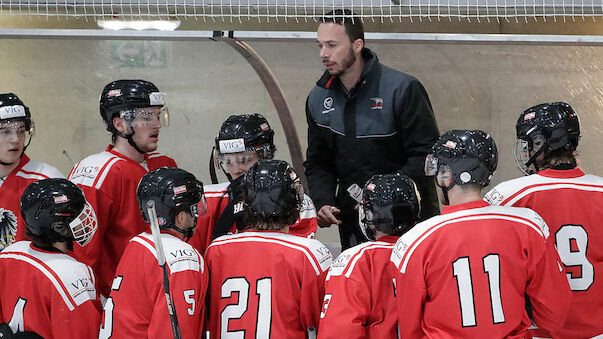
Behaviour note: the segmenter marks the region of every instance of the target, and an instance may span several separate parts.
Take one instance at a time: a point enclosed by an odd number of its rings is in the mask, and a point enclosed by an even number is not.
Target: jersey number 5
[[[574,225],[568,224],[560,227],[555,234],[555,242],[560,259],[566,267],[571,267],[580,266],[580,273],[575,275],[571,273],[566,273],[570,287],[574,291],[587,291],[594,281],[594,267],[587,257],[588,238],[588,234],[582,225]]]
[[[225,280],[221,288],[221,298],[230,298],[234,293],[238,293],[238,302],[235,304],[229,304],[222,310],[221,315],[220,327],[221,338],[234,339],[242,339],[246,338],[244,330],[229,331],[229,319],[241,319],[248,310],[250,287],[249,281],[242,277],[233,277]],[[256,311],[257,317],[255,339],[266,339],[270,338],[271,322],[271,277],[266,277],[256,280],[256,293],[258,297],[258,308]]]
[[[477,326],[475,310],[473,287],[469,257],[460,257],[452,263],[453,267],[453,275],[457,281],[462,322],[462,327],[468,327]],[[483,273],[488,274],[489,287],[493,324],[505,323],[505,319],[502,304],[500,289],[500,260],[498,254],[490,254],[482,258],[483,266]]]

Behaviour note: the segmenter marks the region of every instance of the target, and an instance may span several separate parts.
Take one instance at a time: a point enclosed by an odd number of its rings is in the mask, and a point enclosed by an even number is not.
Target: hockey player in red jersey
[[[75,251],[76,256],[93,268],[99,281],[99,289],[102,296],[108,296],[117,264],[129,240],[134,236],[147,229],[140,215],[136,201],[136,187],[141,178],[149,171],[163,166],[176,167],[175,160],[156,152],[160,128],[168,113],[164,98],[164,93],[160,92],[154,84],[143,80],[117,80],[106,85],[100,96],[100,113],[108,131],[112,133],[113,144],[108,146],[105,151],[89,156],[76,164],[69,174],[69,179],[80,186],[97,213],[99,221],[99,230],[89,246]]]
[[[205,212],[203,201],[203,186],[194,176],[185,170],[167,167],[154,170],[143,177],[137,189],[137,201],[146,223],[151,222],[146,208],[148,201],[154,201],[169,275],[170,298],[174,309],[182,338],[200,338],[204,327],[205,298],[208,282],[208,271],[202,256],[190,245],[186,243],[195,231],[197,216]],[[157,261],[157,254],[152,235],[147,224],[147,230],[131,239],[118,265],[109,298],[104,307],[103,324],[98,338],[172,338],[173,334],[163,287],[163,272]],[[202,210],[198,210],[198,206],[202,206]]]
[[[588,338],[603,335],[603,280],[599,273],[603,272],[603,186],[603,178],[593,175],[585,174],[577,165],[575,155],[580,135],[580,128],[577,114],[567,103],[557,102],[537,105],[526,110],[520,115],[516,125],[517,143],[515,155],[519,166],[528,176],[503,182],[487,193],[484,199],[494,205],[524,207],[530,208],[543,217],[550,229],[551,236],[547,241],[556,248],[566,271],[566,275],[573,294],[570,311],[562,329],[555,334],[555,338]],[[550,335],[534,329],[534,335],[541,337],[550,337]]]
[[[493,139],[481,130],[452,130],[442,135],[426,160],[426,175],[435,176],[444,207],[442,214],[420,223],[400,237],[393,250],[391,259],[396,268],[396,286],[400,337],[405,338],[524,338],[530,323],[530,313],[534,322],[543,328],[555,331],[561,327],[568,311],[571,293],[554,249],[545,244],[550,232],[545,222],[533,211],[525,208],[493,207],[481,199],[481,189],[488,185],[497,165],[497,150]]]
[[[253,165],[244,176],[243,188],[245,219],[253,227],[246,232],[221,236],[211,243],[206,253],[206,259],[211,273],[209,290],[210,330],[212,338],[224,338],[250,336],[257,338],[304,338],[316,335],[324,292],[324,281],[327,270],[333,261],[329,250],[317,240],[287,234],[289,228],[298,218],[302,206],[303,190],[298,176],[285,161],[271,160],[261,160]]]
[[[24,191],[20,201],[20,209],[26,225],[26,235],[33,240],[16,242],[0,253],[0,338],[10,338],[14,335],[18,338],[91,338],[97,336],[100,320],[100,303],[96,292],[94,275],[90,267],[76,260],[65,253],[73,248],[73,241],[79,243],[77,247],[86,245],[95,233],[97,226],[97,221],[92,208],[86,201],[82,190],[65,178],[53,178],[39,180],[29,185]]]
[[[414,182],[406,176],[398,174],[374,175],[364,186],[359,212],[361,228],[366,237],[372,241],[363,243],[344,251],[330,268],[326,280],[326,289],[320,323],[318,338],[397,338],[397,318],[392,267],[390,260],[392,249],[398,238],[412,227],[418,221],[420,209],[420,198]]]
[[[25,240],[25,225],[19,211],[19,200],[23,192],[29,184],[37,180],[48,178],[64,178],[63,174],[53,167],[47,164],[28,158],[25,153],[34,133],[34,126],[29,108],[13,93],[2,93],[0,97],[0,251],[16,241]]]
[[[199,220],[201,225],[190,243],[196,248],[203,253],[212,240],[222,235],[243,230],[247,227],[243,219],[242,182],[245,173],[254,163],[261,159],[273,159],[276,148],[273,142],[274,133],[267,120],[261,115],[256,113],[249,115],[231,115],[223,124],[215,140],[216,161],[227,177],[229,182],[205,186],[208,210],[207,215]],[[310,238],[314,237],[317,227],[316,211],[311,199],[305,194],[299,219],[290,228],[289,233]]]

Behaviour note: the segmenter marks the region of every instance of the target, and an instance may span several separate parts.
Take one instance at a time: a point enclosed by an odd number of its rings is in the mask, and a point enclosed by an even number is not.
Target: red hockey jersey
[[[172,338],[173,334],[163,287],[163,270],[158,264],[152,234],[143,233],[131,239],[117,268],[110,295],[104,307],[103,322],[100,332],[99,338]],[[208,284],[208,273],[206,265],[200,254],[188,244],[175,236],[163,232],[161,236],[166,259],[169,269],[169,284],[172,300],[177,316],[182,338],[200,338],[203,331],[205,307],[205,297]]]
[[[24,153],[18,165],[4,180],[0,180],[0,251],[16,241],[25,240],[25,226],[20,214],[19,203],[22,193],[29,184],[40,179],[55,178],[64,178],[64,175],[55,168],[47,164],[29,158]]]
[[[542,216],[550,228],[551,236],[548,241],[555,246],[565,268],[568,281],[573,293],[571,308],[562,330],[554,336],[562,338],[585,338],[603,334],[603,245],[603,208],[603,178],[597,176],[584,174],[580,169],[566,170],[547,169],[536,174],[503,182],[489,192],[484,199],[494,205],[525,207],[532,209]]]
[[[229,196],[227,190],[230,183],[220,183],[222,184],[208,185],[204,186],[205,195],[207,206],[207,211],[205,215],[198,218],[197,227],[194,235],[188,242],[203,254],[211,242],[212,234],[215,225],[229,202]],[[316,210],[310,197],[304,194],[304,199],[299,219],[294,225],[290,226],[289,233],[295,235],[308,238],[314,238],[317,228]],[[232,234],[237,232],[235,225],[230,230]]]
[[[0,323],[4,322],[8,323],[13,332],[21,331],[34,332],[47,339],[58,338],[95,338],[98,334],[100,318],[100,304],[96,293],[94,276],[90,267],[63,253],[48,252],[33,247],[30,241],[20,241],[8,247],[0,253],[0,313]]]
[[[322,301],[324,296],[324,280],[327,270],[333,261],[330,251],[317,240],[300,237],[279,232],[254,231],[219,237],[208,248],[206,258],[211,275],[209,291],[210,309],[210,330],[212,338],[225,338],[233,336],[249,336],[257,338],[305,338],[309,332],[316,335]]]
[[[357,338],[396,338],[397,322],[396,304],[394,299],[393,266],[390,261],[392,249],[399,236],[384,236],[373,242],[362,243],[343,252],[335,261],[329,270],[326,280],[325,296],[321,316],[318,338],[322,339],[333,338],[344,338],[348,339]]]
[[[526,297],[531,301],[533,319],[540,327],[555,330],[561,328],[569,307],[571,293],[554,249],[546,245],[545,241],[549,234],[547,225],[535,212],[522,208],[494,207],[481,200],[462,204],[444,207],[442,214],[417,225],[400,238],[393,249],[391,259],[396,267],[396,283],[399,329],[402,338],[436,337],[441,338],[523,338],[531,322],[525,309]]]
[[[148,171],[165,166],[176,167],[175,160],[157,153],[150,153],[145,155],[146,168],[141,164],[118,153],[109,146],[106,151],[90,156],[77,163],[70,173],[68,179],[77,184],[84,192],[87,200],[94,208],[98,221],[98,228],[91,242],[85,247],[75,246],[75,254],[78,259],[92,267],[97,277],[99,284],[99,291],[104,297],[108,296],[117,264],[129,240],[136,235],[148,229],[148,225],[144,223],[136,199],[136,191],[139,181]]]

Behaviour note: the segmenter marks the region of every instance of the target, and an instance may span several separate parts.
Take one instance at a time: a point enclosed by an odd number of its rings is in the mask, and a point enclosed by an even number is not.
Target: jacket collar
[[[371,50],[367,48],[363,48],[361,55],[365,62],[365,65],[362,72],[357,84],[352,91],[358,87],[358,83],[363,83],[364,80],[371,74],[378,72],[378,67],[379,61],[376,53]],[[316,85],[323,88],[328,89],[342,88],[341,82],[338,76],[333,76],[326,70],[321,77],[317,82]]]

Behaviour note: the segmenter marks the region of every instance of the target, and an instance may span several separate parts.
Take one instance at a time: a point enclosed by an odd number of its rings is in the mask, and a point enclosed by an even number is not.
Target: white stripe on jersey
[[[203,258],[201,256],[192,246],[180,239],[170,234],[161,233],[161,239],[164,251],[164,255],[170,269],[170,274],[188,270],[199,271],[204,272]],[[154,245],[154,241],[152,235],[148,233],[142,233],[130,240],[138,243],[144,246],[157,259],[157,253]]]
[[[458,222],[493,219],[506,220],[512,221],[529,227],[535,231],[545,239],[549,236],[548,227],[544,222],[540,216],[533,211],[526,208],[504,207],[489,206],[489,207],[470,209],[434,217],[416,225],[406,233],[400,237],[392,252],[391,260],[401,273],[405,273],[407,265],[412,255],[419,245],[433,233],[441,228],[445,226],[452,225]]]
[[[100,188],[102,185],[112,166],[118,161],[122,160],[122,159],[118,157],[114,157],[116,158],[111,159],[109,163],[104,169],[100,175],[100,176],[95,186],[96,189],[100,189]]]
[[[213,241],[208,248],[230,243],[255,242],[273,243],[297,250],[303,253],[311,264],[317,276],[329,268],[333,261],[331,254],[325,246],[317,240],[313,239],[304,238],[292,235],[273,232],[265,232],[257,233],[252,231],[231,235],[222,236]],[[320,266],[320,269],[316,264],[317,262]]]
[[[395,244],[385,243],[374,243],[369,246],[367,246],[361,249],[359,253],[355,256],[344,275],[347,279],[351,276],[352,272],[355,267],[356,263],[360,260],[366,251],[374,249],[379,248],[393,249],[394,245]]]
[[[20,169],[25,172],[30,172],[25,174],[36,174],[50,178],[66,178],[59,170],[52,166],[34,159],[29,158],[31,159]]]
[[[121,160],[125,161],[125,160],[107,151],[103,151],[103,152],[88,156],[84,159],[75,165],[68,177],[69,180],[77,184],[99,189],[104,181],[111,168],[116,162]]]
[[[8,253],[4,252],[0,252],[0,258],[8,258],[22,261],[27,263],[38,269],[41,272],[50,280],[70,311],[74,310],[75,306],[69,298],[65,292],[66,288],[63,286],[62,282],[58,281],[52,273],[47,268],[42,265],[37,261],[31,258],[20,253],[10,252]]]
[[[34,173],[29,174],[19,171],[14,175],[18,176],[28,179],[41,180],[46,178],[47,177],[40,174]]]
[[[534,192],[566,188],[587,191],[594,191],[603,192],[603,178],[593,175],[587,174],[572,178],[566,178],[548,177],[536,174],[512,179],[501,183],[489,191],[484,197],[485,201],[493,205],[502,205],[500,204],[513,196],[511,200],[504,203],[505,206],[510,206],[525,196]],[[524,189],[525,191],[517,193]]]

